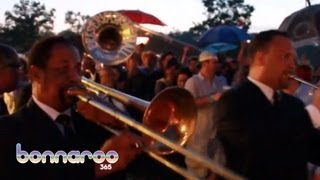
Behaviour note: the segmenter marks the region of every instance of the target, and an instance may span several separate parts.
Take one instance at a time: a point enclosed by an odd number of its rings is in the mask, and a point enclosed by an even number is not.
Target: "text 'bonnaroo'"
[[[30,153],[26,151],[22,150],[21,145],[22,144],[18,143],[16,145],[16,158],[19,163],[24,164],[28,162],[29,161],[34,164],[37,164],[41,162],[43,164],[47,163],[47,157],[49,157],[50,161],[51,164],[55,164],[59,163],[61,157],[64,164],[68,163],[75,164],[83,164],[85,161],[86,157],[89,159],[94,161],[95,163],[100,164],[100,170],[111,170],[112,168],[112,164],[116,163],[118,161],[119,157],[118,153],[116,151],[112,150],[111,150],[106,153],[100,150],[96,151],[92,154],[91,152],[86,150],[81,152],[80,154],[80,151],[73,150],[68,153],[64,152],[65,151],[60,150],[55,153],[51,151],[47,150],[42,153],[38,151],[34,150]],[[107,163],[103,162],[107,161]]]

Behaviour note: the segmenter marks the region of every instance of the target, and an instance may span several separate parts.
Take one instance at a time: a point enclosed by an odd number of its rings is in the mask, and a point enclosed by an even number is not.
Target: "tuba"
[[[157,132],[161,133],[173,140],[180,145],[183,146],[191,135],[195,126],[196,114],[196,107],[192,95],[185,89],[176,87],[170,88],[163,93],[158,94],[151,102],[145,101],[105,86],[103,87],[99,84],[84,78],[82,78],[82,82],[89,90],[93,91],[97,94],[107,95],[123,103],[124,105],[133,107],[143,112],[143,124]],[[136,43],[138,27],[130,19],[118,12],[110,11],[106,11],[97,14],[87,21],[82,34],[82,38],[87,55],[95,61],[106,66],[118,65],[126,61],[134,52]],[[173,153],[173,150],[154,140],[148,136],[144,135],[143,136],[144,141],[155,153],[164,155]],[[123,115],[119,112],[119,116]]]
[[[110,11],[106,11],[97,14],[88,20],[85,25],[82,35],[82,40],[86,52],[92,59],[102,63],[105,65],[117,65],[125,62],[128,57],[133,53],[136,45],[137,35],[137,29],[134,25],[132,21],[123,15],[117,12]]]

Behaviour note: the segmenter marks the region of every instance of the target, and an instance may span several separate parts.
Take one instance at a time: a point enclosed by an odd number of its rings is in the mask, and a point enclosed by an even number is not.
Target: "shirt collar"
[[[263,93],[270,102],[273,102],[273,96],[274,90],[268,86],[248,76],[249,81],[250,81],[256,85]]]
[[[198,75],[201,80],[207,80],[210,81],[204,77],[201,73],[200,71],[198,74]],[[214,81],[216,76],[213,76],[215,77],[211,80]]]
[[[61,113],[56,110],[53,108],[41,102],[34,96],[32,96],[32,97],[34,101],[39,107],[41,109],[54,121],[55,121],[58,116],[58,115],[63,114],[69,115],[70,117],[71,113],[70,109],[67,110]]]
[[[201,80],[204,80],[205,79],[203,75],[199,72],[198,75]]]

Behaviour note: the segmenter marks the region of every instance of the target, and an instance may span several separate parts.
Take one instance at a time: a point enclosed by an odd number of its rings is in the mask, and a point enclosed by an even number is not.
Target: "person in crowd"
[[[242,41],[240,48],[237,58],[238,64],[238,68],[235,73],[232,84],[230,85],[233,87],[239,86],[241,84],[246,81],[247,77],[249,73],[249,60],[250,62],[248,55],[249,44],[245,41],[243,43]]]
[[[176,84],[176,82],[177,74],[180,68],[180,64],[177,60],[176,58],[171,58],[166,65],[165,70],[165,74],[163,78],[157,80],[155,85],[154,92],[155,96],[157,94],[166,88],[171,86],[175,86]]]
[[[289,84],[287,88],[283,90],[285,93],[290,94],[302,100],[305,105],[308,105],[312,103],[315,93],[316,89],[315,88],[308,85],[292,79],[291,78]],[[297,77],[307,82],[311,83],[312,81],[313,71],[312,67],[308,64],[301,64],[297,66],[296,71],[296,77]],[[309,175],[310,179],[315,179],[320,178],[319,167],[311,163],[308,163],[308,165]],[[320,124],[319,123],[315,123],[313,127],[318,129],[320,128]]]
[[[32,87],[32,96],[26,106],[9,116],[4,116],[0,118],[0,140],[1,144],[0,153],[0,179],[93,179],[106,177],[109,179],[125,179],[123,171],[128,165],[141,151],[138,145],[141,143],[140,139],[127,132],[122,133],[118,136],[112,136],[101,127],[96,124],[96,121],[104,122],[109,120],[107,115],[97,117],[98,109],[82,101],[78,102],[77,108],[75,108],[77,100],[76,95],[88,95],[88,93],[80,88],[75,88],[81,86],[80,71],[80,54],[70,41],[60,36],[51,36],[37,42],[33,47],[30,54],[28,62],[28,73]],[[81,152],[86,151],[93,153],[99,150],[106,154],[110,149],[116,151],[119,157],[118,161],[112,165],[112,169],[108,170],[101,170],[101,164],[96,164],[92,159],[86,158],[84,163],[63,163],[61,158],[59,158],[60,163],[53,163],[48,160],[53,157],[47,157],[47,162],[32,163],[30,160],[37,157],[25,155],[34,151],[38,151],[42,153],[50,151],[53,153],[64,151],[66,153],[77,151]],[[14,51],[10,50],[10,57],[16,57]],[[107,161],[102,161],[102,165],[107,164]],[[11,66],[16,68],[16,63]],[[17,147],[20,143],[20,149]],[[42,158],[39,154],[38,158]]]
[[[100,82],[100,84],[108,87],[113,89],[117,89],[116,87],[117,81],[116,77],[117,79],[116,72],[117,72],[116,67],[101,65],[99,62],[100,66],[99,67],[98,65],[96,70],[99,76]],[[109,103],[110,103],[116,107],[119,111],[123,113],[128,114],[125,106],[123,103],[112,97],[107,95],[104,97],[100,97],[102,98]]]
[[[134,53],[138,55],[137,58],[137,62],[139,66],[142,65],[143,61],[142,63],[142,55],[145,49],[145,44],[141,43],[137,45],[136,45]]]
[[[190,78],[191,78],[193,74],[192,73],[189,69],[188,67],[184,67],[180,69],[177,76],[177,81],[176,83],[178,87],[184,88],[185,86],[186,81]]]
[[[237,87],[225,92],[218,101],[215,108],[215,120],[217,123],[217,138],[221,143],[225,159],[225,166],[233,171],[237,174],[249,179],[307,179],[307,161],[317,164],[320,164],[320,132],[313,127],[313,123],[320,120],[320,93],[316,94],[313,101],[310,105],[306,106],[297,98],[280,91],[289,86],[289,75],[294,73],[296,53],[291,40],[286,33],[276,30],[267,30],[259,33],[252,41],[249,49],[250,65],[249,75],[246,81]]]
[[[195,57],[191,57],[188,62],[187,66],[192,73],[193,74],[197,74],[199,70],[197,66],[198,62],[198,57],[194,56]]]
[[[95,68],[95,64],[96,64],[94,60],[87,55],[85,54],[82,59],[81,64],[81,74],[87,78],[92,79],[90,80],[95,80],[95,75],[96,73]]]
[[[228,57],[226,57],[225,61],[222,65],[221,74],[222,75],[226,78],[227,82],[227,83],[230,87],[233,81],[234,77],[234,76],[237,70],[238,69],[237,64],[233,59],[234,58]]]
[[[164,77],[165,73],[165,68],[167,65],[168,61],[174,57],[174,56],[173,52],[169,51],[164,53],[160,56],[160,57],[157,64],[157,68],[155,72],[155,77],[157,80]]]
[[[223,63],[219,61],[217,64],[217,67],[215,73],[215,78],[220,81],[221,81],[221,85],[222,83],[225,90],[225,87],[229,87],[230,89],[230,87],[227,82],[227,78],[222,74],[222,67]]]
[[[146,82],[149,80],[146,73],[139,68],[138,65],[138,56],[137,54],[133,54],[128,58],[126,62],[127,68],[127,76],[125,88],[125,92],[133,96],[146,100],[150,100],[150,97],[152,97],[153,92],[148,92],[148,89],[146,88],[145,87]]]
[[[4,93],[8,93],[16,89],[18,86],[20,82],[21,76],[21,65],[19,61],[19,57],[17,51],[16,53],[15,49],[9,46],[4,44],[0,44],[0,73],[1,77],[0,84],[0,116],[5,115],[9,113],[7,107],[6,103],[4,101],[3,95]]]
[[[7,92],[3,94],[5,104],[6,104],[9,115],[15,112],[25,104],[27,103],[31,95],[31,86],[29,82],[29,80],[27,76],[27,60],[25,56],[19,55],[19,61],[21,65],[20,79],[18,84],[15,90],[11,91],[12,92]]]
[[[152,51],[144,51],[142,54],[142,66],[140,67],[146,74],[149,80],[148,80],[144,86],[150,94],[148,98],[148,100],[151,100],[153,98],[154,94],[154,89],[158,76],[156,67],[158,59],[158,58],[154,52]]]
[[[309,105],[312,101],[315,94],[315,90],[317,90],[310,86],[299,82],[293,79],[290,79],[290,82],[287,88],[283,90],[285,92],[299,98],[299,99],[303,101],[305,105]],[[312,69],[310,65],[298,65],[295,72],[296,76],[301,79],[307,82],[312,83]]]
[[[141,68],[148,74],[150,74],[156,70],[157,61],[157,57],[155,53],[151,51],[144,51],[142,54],[142,64]]]
[[[186,81],[185,87],[194,97],[198,109],[197,120],[196,126],[192,135],[187,143],[187,148],[188,148],[201,154],[210,158],[216,145],[211,146],[211,142],[215,136],[215,130],[213,118],[214,114],[213,109],[216,103],[219,99],[223,91],[223,85],[220,80],[216,78],[215,74],[218,67],[218,57],[214,54],[208,51],[203,51],[199,56],[199,63],[201,63],[201,68],[198,74],[194,75]],[[202,178],[205,178],[208,174],[207,169],[202,166],[202,164],[192,160],[193,159],[186,158],[185,161],[189,170],[197,175]]]

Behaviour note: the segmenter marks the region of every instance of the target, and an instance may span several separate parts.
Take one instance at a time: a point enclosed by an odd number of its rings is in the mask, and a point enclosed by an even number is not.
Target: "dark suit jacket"
[[[84,164],[72,164],[68,163],[52,164],[47,161],[45,164],[40,163],[36,164],[32,164],[30,161],[25,164],[20,164],[16,159],[16,144],[20,142],[22,151],[26,151],[30,154],[34,149],[42,153],[46,150],[50,150],[54,153],[60,150],[62,150],[68,153],[72,150],[79,150],[80,152],[87,150],[93,153],[100,149],[105,140],[111,135],[105,131],[105,130],[94,124],[86,120],[79,114],[72,110],[72,120],[74,124],[77,136],[71,143],[67,143],[62,139],[62,135],[54,122],[31,100],[30,100],[27,105],[14,114],[0,118],[0,179],[83,179],[94,179],[94,164],[93,160],[86,159]]]
[[[320,139],[319,132],[313,128],[311,121],[303,103],[298,99],[292,96],[282,93],[279,106],[272,105],[259,88],[250,81],[247,81],[240,86],[225,93],[221,98],[217,105],[215,111],[218,125],[218,136],[222,143],[226,155],[227,167],[239,174],[250,179],[266,179],[271,180],[297,179],[301,180],[307,178],[306,163],[310,161],[319,165],[320,159]]]
[[[6,105],[4,101],[3,97],[0,97],[0,116],[3,116],[8,114],[7,106]]]
[[[28,84],[22,87],[22,93],[18,95],[20,96],[18,98],[17,96],[17,101],[16,108],[14,112],[18,111],[21,108],[26,104],[27,104],[29,100],[32,95],[32,90],[31,83]]]

